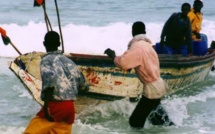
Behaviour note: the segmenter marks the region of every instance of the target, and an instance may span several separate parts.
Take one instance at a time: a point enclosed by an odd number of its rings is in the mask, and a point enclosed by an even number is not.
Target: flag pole
[[[46,11],[45,2],[42,6],[44,13],[45,20],[47,29],[48,32],[49,30],[49,26],[52,32],[52,27],[49,19]]]
[[[57,11],[58,22],[60,33],[62,45],[62,51],[64,54],[64,48],[63,37],[61,27],[59,14],[57,2],[57,0],[55,0],[56,11]]]
[[[22,53],[16,48],[14,44],[10,41],[10,43],[15,50],[20,54],[18,55],[22,55]]]
[[[13,48],[20,54],[18,55],[22,55],[22,54],[15,46],[11,41],[9,37],[6,35],[6,31],[2,28],[0,26],[0,31],[2,38],[4,44],[7,45],[10,43]]]

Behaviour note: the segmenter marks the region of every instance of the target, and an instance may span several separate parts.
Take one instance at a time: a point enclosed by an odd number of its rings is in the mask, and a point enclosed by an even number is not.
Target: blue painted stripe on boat
[[[161,77],[165,79],[176,79],[184,77],[190,76],[194,74],[199,73],[205,70],[205,68],[201,69],[200,69],[194,72],[188,73],[189,74],[178,75],[174,76],[170,74],[167,74],[161,73]],[[113,76],[118,76],[131,78],[135,78],[136,77],[137,79],[137,75],[133,73],[129,73],[125,74],[118,72],[112,72],[114,73],[110,72],[96,71],[94,72],[105,74],[103,75],[110,74]]]
[[[119,96],[104,94],[92,92],[88,92],[84,94],[78,94],[81,95],[93,98],[103,100],[111,101],[115,100],[119,100],[124,98],[127,96]],[[136,100],[138,96],[136,97],[128,98],[131,100]]]
[[[178,62],[180,61],[176,62],[160,62],[160,67],[163,68],[180,68],[185,67],[183,68],[188,67],[199,66],[203,65],[207,63],[213,62],[215,60],[213,59],[211,60],[198,61],[194,62]],[[114,63],[111,61],[107,61],[103,62],[105,61],[91,60],[86,60],[82,61],[78,60],[74,60],[74,61],[77,65],[84,66],[100,67],[116,67]]]
[[[164,79],[176,79],[185,77],[193,75],[198,73],[198,74],[205,70],[205,68],[203,69],[201,69],[194,72],[182,75],[173,76],[171,75],[161,74],[161,77]]]

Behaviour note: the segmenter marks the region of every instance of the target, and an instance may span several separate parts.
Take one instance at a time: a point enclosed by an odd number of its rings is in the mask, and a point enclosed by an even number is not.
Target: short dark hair
[[[140,34],[146,34],[145,28],[145,24],[143,22],[139,21],[135,22],[134,22],[132,26],[132,35],[134,36]]]
[[[60,44],[60,37],[58,33],[54,31],[51,31],[47,32],[44,38],[44,45],[47,46],[59,46]]]
[[[181,7],[181,8],[187,6],[190,10],[191,6],[189,3],[183,3]]]
[[[195,4],[201,4],[203,7],[203,2],[200,0],[195,0],[194,3]]]

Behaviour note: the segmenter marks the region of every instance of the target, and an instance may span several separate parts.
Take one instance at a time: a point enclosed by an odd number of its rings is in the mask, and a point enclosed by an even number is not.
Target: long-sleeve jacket
[[[150,43],[143,39],[145,37],[139,38],[137,36],[130,42],[129,47],[129,49],[121,56],[119,56],[115,57],[114,62],[116,65],[124,70],[128,70],[129,69],[134,68],[139,78],[142,83],[150,83],[155,81],[159,79],[160,77],[160,73],[159,62],[157,54]]]
[[[166,22],[163,28],[161,35],[161,38],[163,41],[165,37],[165,39],[166,45],[173,48],[177,48],[176,49],[182,46],[186,45],[188,49],[188,52],[192,52],[192,45],[191,28],[191,24],[188,17],[185,20],[181,18],[181,13],[173,13],[170,17]]]
[[[166,84],[162,78],[160,78],[160,71],[158,55],[157,54],[153,48],[150,40],[146,38],[143,34],[139,34],[141,35],[136,35],[130,42],[128,46],[128,50],[121,56],[119,56],[115,57],[114,61],[115,65],[119,67],[124,70],[128,70],[129,69],[134,68],[140,80],[143,84],[143,95],[148,98],[152,99],[156,99],[160,98],[165,95],[166,91],[168,88],[167,84]]]
[[[201,28],[203,17],[202,13],[198,12],[195,13],[193,8],[188,14],[188,16],[190,20],[192,28],[192,31],[196,31],[196,32],[200,33],[200,32],[202,28]],[[196,37],[193,33],[192,37],[195,41]]]

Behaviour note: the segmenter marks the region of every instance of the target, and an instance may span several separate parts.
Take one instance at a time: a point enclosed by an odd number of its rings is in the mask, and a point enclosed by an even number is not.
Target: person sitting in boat
[[[44,46],[45,46],[47,53],[43,56],[40,64],[40,68],[42,81],[42,89],[41,98],[44,102],[44,105],[34,118],[30,122],[25,131],[24,134],[49,134],[53,133],[60,134],[71,134],[72,128],[72,124],[74,123],[75,115],[75,111],[74,102],[77,96],[78,92],[82,89],[87,91],[89,88],[81,71],[73,61],[65,56],[62,52],[57,49],[60,45],[60,37],[58,33],[54,31],[49,31],[45,36]]]
[[[200,32],[202,28],[201,28],[203,17],[203,13],[202,15],[201,10],[203,6],[203,2],[200,0],[195,0],[193,6],[193,7],[189,13],[188,12],[188,16],[190,20],[192,28],[192,39],[195,40],[201,40],[201,37]]]
[[[150,122],[155,125],[173,125],[164,109],[162,107],[160,103],[162,98],[166,93],[168,87],[164,80],[160,76],[160,66],[158,56],[153,47],[150,40],[146,36],[145,25],[142,21],[138,21],[132,24],[132,32],[133,38],[128,45],[128,50],[124,54],[120,56],[116,56],[114,51],[109,48],[105,50],[104,54],[106,54],[114,61],[115,65],[124,70],[128,70],[134,68],[139,79],[143,83],[144,87],[143,90],[143,94],[141,98],[129,119],[129,123],[131,127],[138,128],[143,128],[147,117],[150,117]],[[152,116],[148,116],[155,110],[156,110]]]
[[[181,12],[177,13],[173,13],[170,17],[166,22],[163,28],[161,35],[160,45],[165,48],[164,53],[169,54],[182,54],[186,56],[189,54],[192,54],[192,47],[191,28],[191,24],[187,15],[190,10],[191,7],[189,3],[183,3],[181,7]]]

